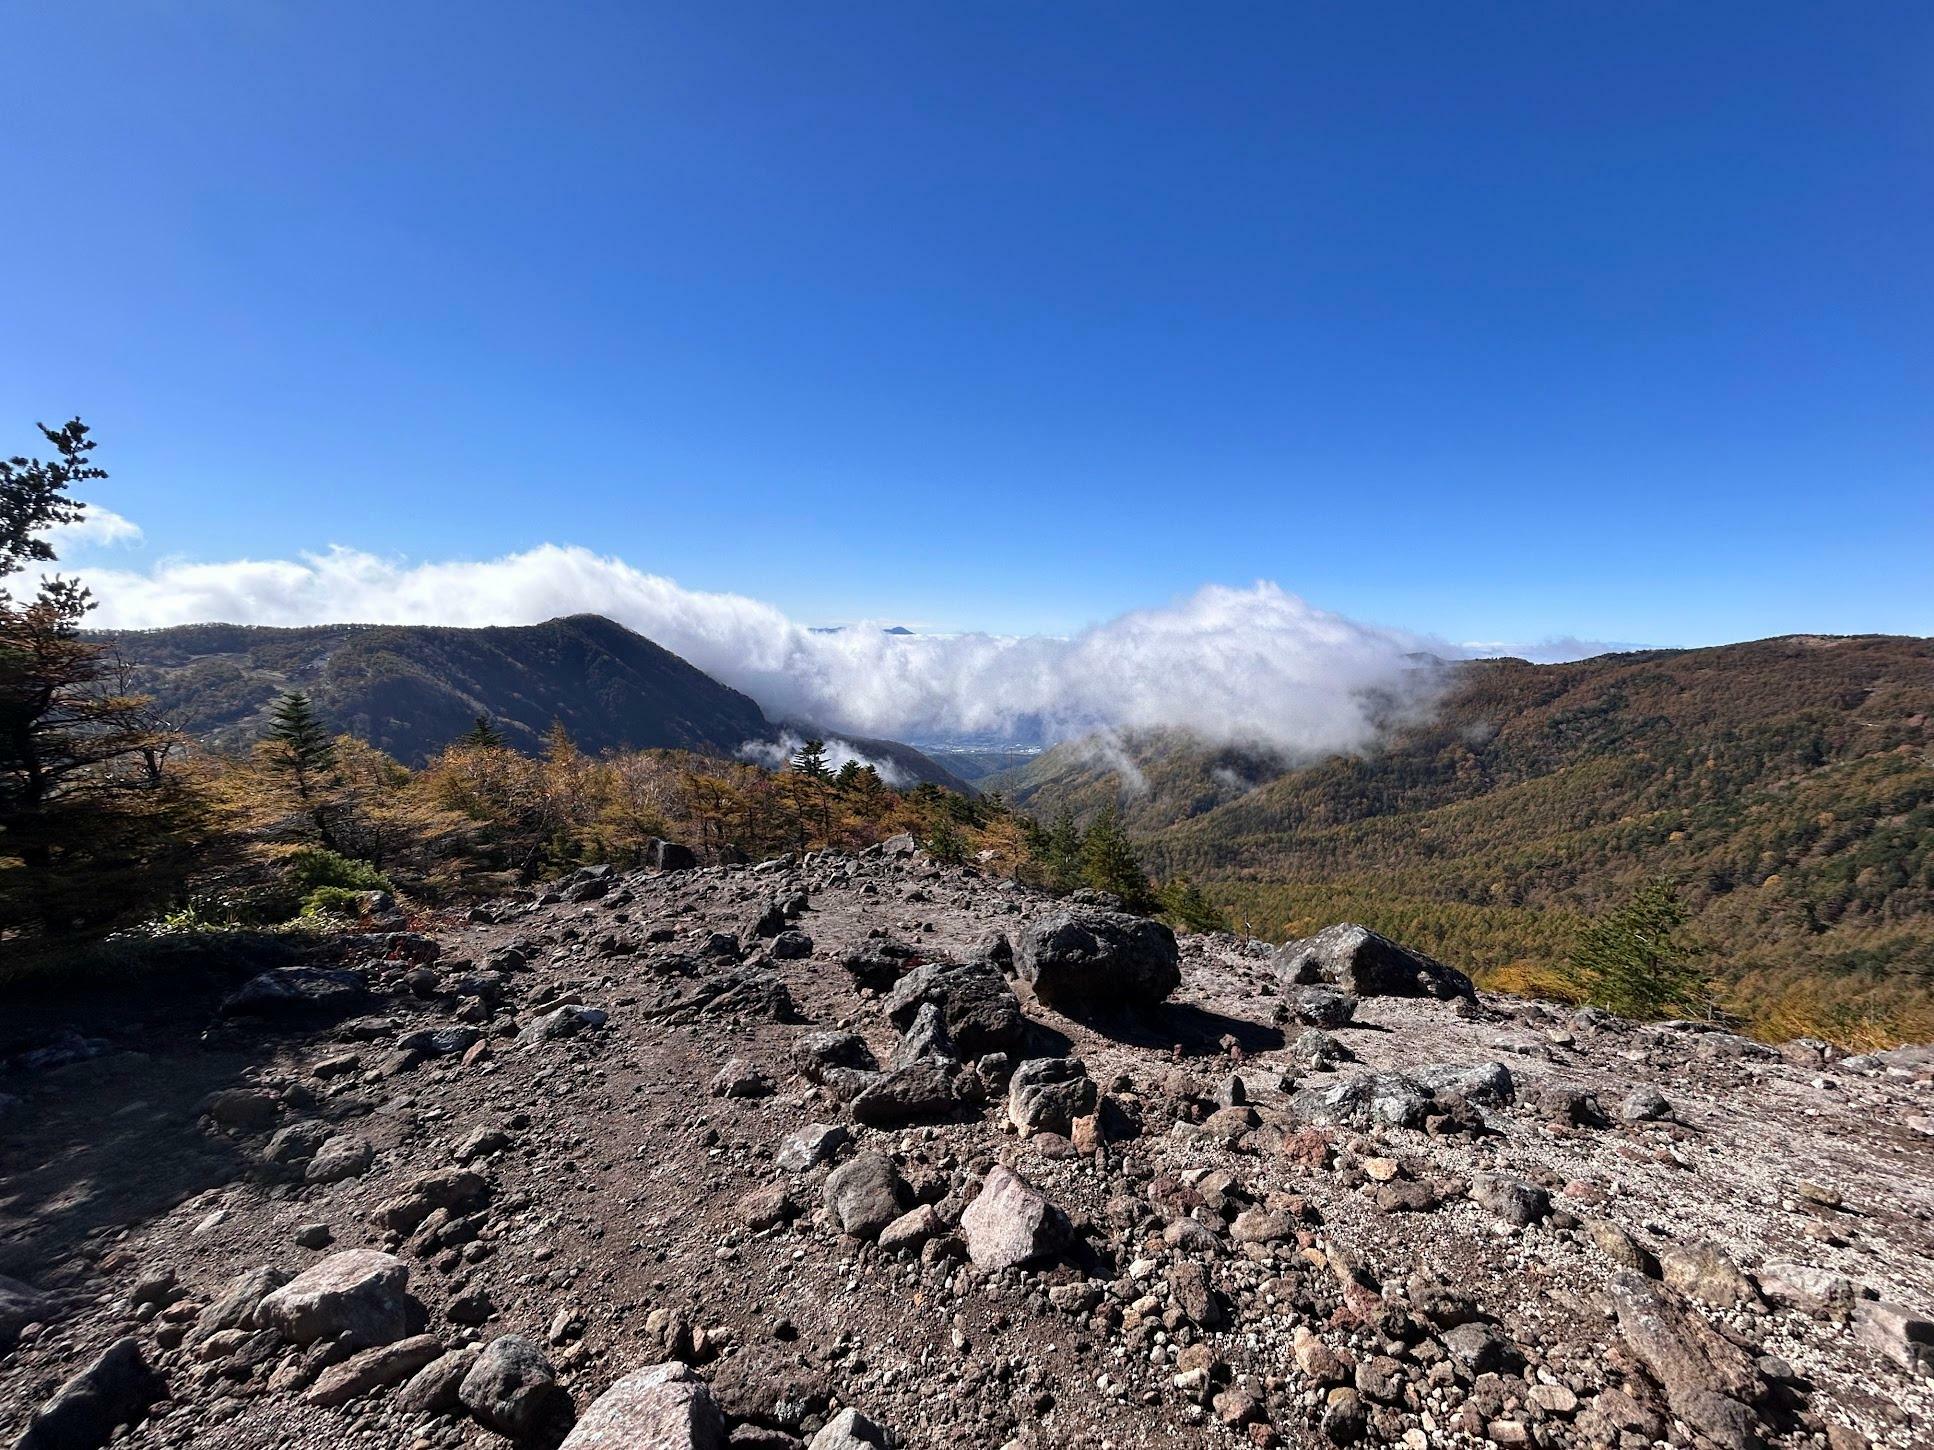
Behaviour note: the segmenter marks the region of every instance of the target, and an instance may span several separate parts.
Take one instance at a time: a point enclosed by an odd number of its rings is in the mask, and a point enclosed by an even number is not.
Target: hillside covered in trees
[[[464,628],[411,625],[336,625],[284,628],[207,624],[96,634],[127,667],[131,686],[150,698],[157,716],[189,738],[230,751],[260,738],[281,693],[300,689],[332,728],[355,735],[409,766],[422,765],[484,715],[514,750],[536,752],[556,724],[584,751],[673,749],[731,758],[746,742],[776,742],[782,733],[754,701],[634,631],[598,614],[579,614],[526,626]],[[911,747],[888,741],[850,742],[905,781],[966,789],[956,777]],[[821,733],[802,725],[800,736]]]
[[[1927,1012],[1934,982],[1934,640],[1871,636],[1782,638],[1710,649],[1629,653],[1552,666],[1507,659],[1449,665],[1438,707],[1427,722],[1394,731],[1378,754],[1295,766],[1166,734],[1115,741],[1141,775],[1125,781],[1116,751],[1067,744],[988,782],[1040,819],[1067,810],[1082,820],[1114,805],[1153,868],[1195,878],[1238,922],[1280,939],[1336,919],[1358,919],[1498,980],[1530,981],[1565,957],[1580,925],[1660,877],[1676,883],[1735,1003],[1756,1015],[1843,1013],[1854,1019]]]

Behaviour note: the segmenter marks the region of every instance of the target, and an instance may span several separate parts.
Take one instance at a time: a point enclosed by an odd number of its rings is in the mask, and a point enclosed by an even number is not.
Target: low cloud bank
[[[886,786],[902,788],[916,783],[892,760],[868,755],[851,742],[835,737],[827,737],[823,742],[825,760],[829,768],[837,772],[850,762],[862,766],[871,766]],[[741,745],[737,753],[740,759],[774,770],[786,769],[806,743],[805,737],[786,729],[777,741],[748,741]]]
[[[891,634],[872,626],[817,633],[749,596],[694,591],[580,547],[549,544],[493,560],[409,563],[341,547],[295,560],[163,561],[146,571],[83,566],[78,572],[101,602],[93,623],[102,628],[146,628],[210,620],[271,626],[350,621],[501,626],[584,612],[604,613],[754,697],[773,717],[807,719],[852,735],[918,739],[973,733],[1046,743],[1107,730],[1185,728],[1213,742],[1265,746],[1291,756],[1358,751],[1372,744],[1391,710],[1418,703],[1432,675],[1412,658],[1426,642],[1323,611],[1268,581],[1240,589],[1212,584],[1168,605],[1126,613],[1069,637]]]

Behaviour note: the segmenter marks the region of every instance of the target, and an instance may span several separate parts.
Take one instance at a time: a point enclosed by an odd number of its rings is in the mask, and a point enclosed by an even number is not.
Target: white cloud
[[[915,784],[893,761],[867,755],[851,742],[833,736],[823,740],[825,763],[836,772],[849,762],[872,767],[886,786],[900,788]],[[777,741],[745,741],[737,752],[739,758],[775,771],[787,769],[805,743],[805,738],[792,730],[784,730]]]
[[[811,719],[829,730],[899,738],[986,733],[1031,740],[1065,739],[1104,729],[1188,728],[1210,741],[1265,745],[1290,754],[1349,752],[1371,745],[1392,702],[1415,701],[1430,675],[1407,658],[1421,641],[1318,609],[1270,582],[1239,589],[1212,584],[1168,605],[1124,614],[1071,636],[895,635],[870,627],[815,634],[766,603],[740,595],[698,592],[580,547],[547,544],[525,552],[474,562],[406,562],[341,547],[295,560],[165,561],[144,572],[93,568],[78,571],[99,598],[98,627],[140,628],[208,621],[277,625],[329,622],[519,624],[582,611],[609,615],[752,696],[775,718]]]
[[[139,543],[144,535],[139,525],[110,509],[90,503],[77,521],[51,526],[42,536],[53,548],[57,556],[63,556],[70,550],[80,548],[131,545]]]

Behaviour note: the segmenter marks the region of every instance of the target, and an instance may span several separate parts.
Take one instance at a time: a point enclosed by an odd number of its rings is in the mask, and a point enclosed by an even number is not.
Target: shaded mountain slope
[[[131,667],[136,688],[153,696],[164,717],[184,732],[219,748],[234,748],[260,736],[274,698],[288,689],[305,690],[328,723],[371,742],[403,762],[418,765],[487,714],[513,747],[534,751],[555,722],[585,751],[666,747],[729,757],[747,742],[775,739],[779,731],[750,697],[723,685],[670,651],[604,617],[586,614],[515,627],[467,628],[403,625],[343,625],[279,628],[211,624],[103,635]],[[910,747],[878,741],[879,750],[905,777],[958,788],[955,778]]]

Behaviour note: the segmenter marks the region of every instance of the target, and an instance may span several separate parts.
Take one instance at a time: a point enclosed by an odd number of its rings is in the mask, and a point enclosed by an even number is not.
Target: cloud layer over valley
[[[585,611],[608,615],[754,697],[769,714],[860,735],[919,739],[973,734],[1049,742],[1103,729],[1185,728],[1215,742],[1263,745],[1291,755],[1359,750],[1375,741],[1381,711],[1418,700],[1430,676],[1411,656],[1431,642],[1322,611],[1270,582],[1239,589],[1212,584],[1170,604],[1125,613],[1069,637],[893,634],[868,626],[817,632],[750,596],[696,591],[580,547],[548,544],[500,558],[473,562],[403,562],[341,547],[299,559],[213,563],[163,561],[147,571],[94,567],[74,569],[101,601],[92,623],[101,628],[144,628],[209,621],[270,625],[358,622],[507,626]]]

